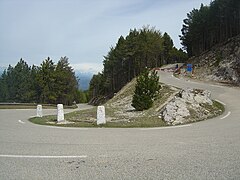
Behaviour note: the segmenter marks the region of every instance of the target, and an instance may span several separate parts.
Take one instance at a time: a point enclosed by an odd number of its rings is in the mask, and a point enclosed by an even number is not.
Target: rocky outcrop
[[[237,85],[240,85],[240,35],[230,39],[224,43],[214,46],[210,51],[206,52],[201,55],[200,56],[191,58],[190,61],[195,67],[194,72],[194,76],[197,78],[207,80],[212,80],[220,82],[229,83]]]
[[[218,113],[214,111],[219,111],[219,110],[212,108],[213,102],[210,98],[211,93],[210,92],[206,90],[192,89],[188,89],[184,90],[181,90],[162,110],[160,115],[165,122],[170,125],[184,124],[187,123],[206,119],[216,113]]]

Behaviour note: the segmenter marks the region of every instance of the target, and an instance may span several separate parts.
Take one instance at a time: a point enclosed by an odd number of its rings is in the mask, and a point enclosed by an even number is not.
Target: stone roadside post
[[[42,109],[42,105],[37,105],[37,117],[42,117],[43,116]]]
[[[97,125],[104,124],[106,124],[105,113],[105,107],[103,106],[98,106],[97,111]]]
[[[57,120],[58,124],[59,122],[63,122],[64,120],[64,113],[63,104],[58,104],[57,107]]]

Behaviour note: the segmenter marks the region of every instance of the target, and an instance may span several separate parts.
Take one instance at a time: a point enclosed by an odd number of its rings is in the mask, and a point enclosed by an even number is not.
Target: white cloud
[[[74,69],[75,70],[79,70],[81,72],[88,72],[97,73],[102,71],[103,70],[103,66],[102,63],[79,63],[77,64],[71,64],[71,65]]]

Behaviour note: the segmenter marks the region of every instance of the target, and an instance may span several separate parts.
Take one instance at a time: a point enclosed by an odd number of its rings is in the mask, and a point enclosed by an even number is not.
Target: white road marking
[[[8,155],[0,154],[0,157],[11,158],[31,158],[46,159],[57,159],[72,158],[87,158],[87,157],[86,155],[78,156],[48,156],[32,155]]]
[[[30,111],[34,109],[15,109],[13,110],[20,111]]]
[[[20,120],[17,121],[20,123],[24,124],[26,123]]]
[[[213,85],[209,85],[213,87],[218,87],[222,88],[224,86],[216,85],[215,85],[211,84]]]
[[[214,100],[224,105],[225,106],[227,105],[223,102],[217,99]]]
[[[74,127],[65,127],[51,126],[42,126],[44,127],[58,129],[63,129],[76,130],[87,130],[90,128],[86,128],[82,127],[84,128]]]
[[[172,77],[176,79],[176,80],[180,80],[180,79],[176,77],[172,74]]]
[[[219,119],[224,119],[228,117],[231,113],[229,110],[228,113],[223,117]]]
[[[161,127],[147,128],[142,128],[139,130],[154,130],[165,129],[169,129],[180,128],[189,127],[193,125],[191,124],[187,124],[185,125],[181,125],[173,126]]]

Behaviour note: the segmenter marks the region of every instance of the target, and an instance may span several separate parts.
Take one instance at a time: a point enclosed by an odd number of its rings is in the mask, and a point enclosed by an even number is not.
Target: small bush
[[[156,72],[154,71],[150,72],[147,68],[137,79],[137,83],[135,87],[135,90],[132,102],[132,106],[137,110],[140,111],[148,109],[152,107],[154,99],[156,98],[159,92],[160,86],[159,82],[159,78]]]

